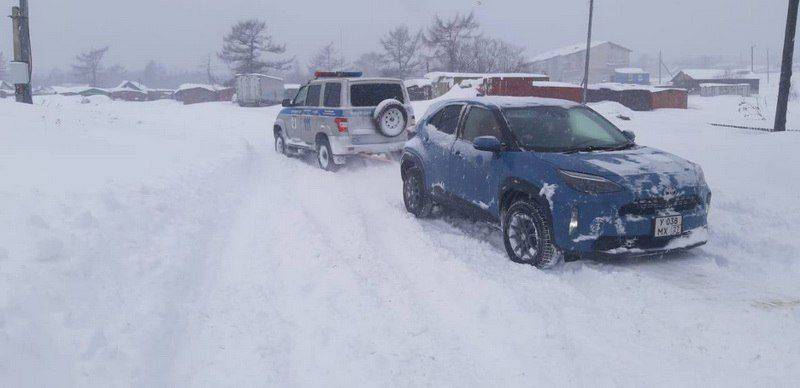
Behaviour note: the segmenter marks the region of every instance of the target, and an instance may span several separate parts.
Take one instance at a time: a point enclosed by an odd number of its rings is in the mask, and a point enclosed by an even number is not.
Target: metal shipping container
[[[280,104],[284,96],[284,84],[282,78],[259,74],[242,74],[236,76],[236,88],[237,100],[240,106],[258,106]]]

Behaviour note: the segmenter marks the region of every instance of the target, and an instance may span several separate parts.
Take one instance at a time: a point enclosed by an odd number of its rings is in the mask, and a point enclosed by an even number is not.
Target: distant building
[[[646,72],[640,68],[619,68],[614,70],[612,77],[611,82],[618,83],[627,84],[650,85],[650,74]]]
[[[51,86],[42,86],[35,88],[33,91],[33,95],[53,95],[57,94],[56,90]]]
[[[404,81],[404,84],[408,92],[409,97],[412,101],[429,100],[433,98],[432,80],[425,78],[420,78],[418,79],[409,79]]]
[[[582,43],[564,47],[547,52],[534,57],[528,65],[531,71],[545,74],[549,76],[551,81],[581,84],[584,76],[586,44]],[[603,41],[592,43],[591,48],[589,76],[589,83],[610,82],[617,68],[629,68],[631,50],[613,42]]]
[[[179,87],[174,94],[173,98],[187,105],[192,104],[218,101],[217,87],[211,85],[197,84],[184,84]]]
[[[150,89],[148,88],[147,92],[148,100],[152,101],[166,99],[170,99],[175,92],[175,90],[171,89]]]
[[[450,91],[454,86],[459,85],[465,87],[482,84],[483,80],[488,77],[497,78],[526,78],[530,81],[548,81],[549,77],[543,74],[523,73],[470,73],[448,72],[433,72],[425,75],[425,78],[431,80],[432,96],[433,98],[441,96]]]
[[[748,84],[748,93],[758,94],[760,87],[760,80],[753,74],[748,71],[734,70],[706,69],[684,69],[677,73],[671,82],[673,86],[686,89],[692,94],[701,94],[702,84],[725,85],[733,85]],[[718,91],[728,91],[732,94],[738,95],[742,94],[741,88],[721,88],[715,87],[714,89]],[[707,94],[713,92],[707,91]]]
[[[140,102],[148,100],[147,88],[142,84],[132,81],[124,81],[118,86],[110,90],[110,97],[115,100],[132,101],[136,101]]]

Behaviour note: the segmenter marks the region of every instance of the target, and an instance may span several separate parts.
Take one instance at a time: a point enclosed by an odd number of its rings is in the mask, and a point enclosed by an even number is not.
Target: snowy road
[[[53,170],[13,174],[12,184],[0,188],[3,228],[0,232],[0,385],[245,386],[378,386],[685,385],[793,385],[800,382],[800,250],[793,214],[800,214],[800,182],[785,177],[797,168],[777,161],[797,158],[800,136],[772,137],[704,126],[704,111],[637,113],[629,124],[643,142],[701,162],[715,193],[711,244],[681,256],[606,263],[576,262],[548,272],[509,263],[493,228],[451,216],[421,222],[405,213],[397,164],[370,159],[335,174],[321,172],[309,160],[284,158],[271,151],[271,136],[263,132],[275,113],[274,108],[247,110],[214,104],[202,109],[160,104],[137,116],[118,104],[74,108],[68,105],[24,112],[4,103],[0,108],[31,124],[12,131],[1,164],[8,173],[27,163],[21,155],[35,154],[38,134],[70,138],[66,145],[52,144],[46,151],[125,147],[131,154],[118,160],[101,156],[91,164],[81,157],[31,158]],[[98,166],[99,159],[130,172],[120,176],[95,166],[96,177],[78,186],[50,182],[76,165]],[[39,128],[60,119],[68,129]],[[131,139],[118,140],[107,131],[123,131]],[[130,177],[144,163],[152,163],[141,176]],[[111,130],[96,125],[111,116]]]

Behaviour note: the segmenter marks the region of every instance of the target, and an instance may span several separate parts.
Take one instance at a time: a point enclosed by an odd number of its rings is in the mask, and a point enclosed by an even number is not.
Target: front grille
[[[621,207],[619,212],[620,216],[625,216],[629,215],[638,216],[652,216],[664,210],[669,210],[680,213],[693,210],[701,204],[701,199],[696,195],[691,195],[687,196],[680,196],[672,198],[668,200],[664,198],[658,197],[639,199],[634,202]]]

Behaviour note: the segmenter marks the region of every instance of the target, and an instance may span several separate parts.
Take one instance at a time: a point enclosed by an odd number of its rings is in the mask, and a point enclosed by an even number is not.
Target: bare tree
[[[206,59],[203,62],[202,67],[206,75],[207,81],[209,85],[215,85],[219,83],[219,79],[215,76],[213,63],[211,55],[208,55]]]
[[[76,56],[75,61],[72,66],[72,69],[76,76],[84,82],[88,82],[92,86],[98,86],[99,81],[102,69],[102,61],[109,49],[107,45],[106,47],[91,49]]]
[[[463,52],[465,46],[473,39],[478,36],[479,23],[475,19],[472,12],[467,15],[456,14],[453,18],[445,20],[441,18],[437,15],[424,36],[424,41],[429,48],[433,51],[433,55],[440,63],[444,70],[449,71],[463,71],[465,67]]]
[[[524,70],[528,59],[524,56],[522,48],[510,44],[502,40],[482,37],[476,37],[467,44],[462,51],[464,64],[465,68],[463,70],[480,73],[499,72],[518,72]]]
[[[312,57],[309,62],[309,68],[311,72],[318,71],[332,71],[341,70],[345,67],[346,61],[340,52],[334,47],[333,43],[329,43],[329,44],[319,49]]]
[[[146,65],[142,73],[142,80],[145,84],[145,85],[158,87],[163,86],[165,80],[167,76],[167,71],[165,67],[160,63],[154,60],[150,60]]]
[[[5,57],[2,51],[0,51],[0,80],[4,80],[8,75],[8,71]]]
[[[120,83],[128,78],[128,74],[127,70],[123,65],[116,64],[101,70],[99,77],[98,84],[93,86],[97,86],[112,87],[120,84]]]
[[[262,56],[266,54],[284,54],[286,50],[285,45],[274,43],[273,38],[267,29],[266,22],[254,18],[236,23],[229,33],[225,35],[222,52],[218,54],[219,58],[230,65],[234,73],[264,73],[269,70],[284,71],[293,59],[262,60]]]
[[[381,76],[385,75],[383,69],[385,65],[384,57],[380,54],[376,52],[370,52],[363,54],[354,62],[354,66],[359,70],[363,72],[365,76]]]
[[[420,53],[423,43],[423,36],[422,32],[411,33],[406,25],[402,25],[397,27],[390,31],[380,41],[384,49],[383,57],[387,65],[387,72],[391,75],[401,77],[407,77],[421,65],[422,61]]]

